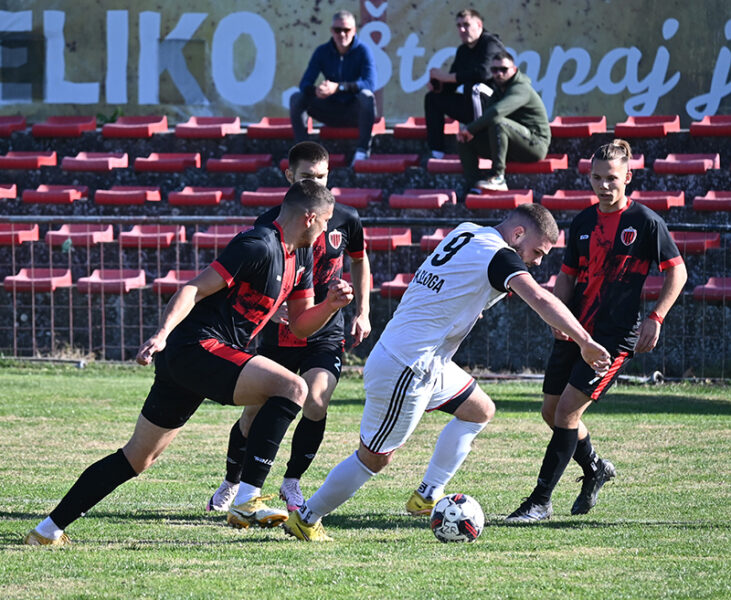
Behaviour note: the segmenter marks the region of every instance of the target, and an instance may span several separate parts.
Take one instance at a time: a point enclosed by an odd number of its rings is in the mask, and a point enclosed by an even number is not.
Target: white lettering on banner
[[[714,70],[711,83],[711,88],[708,93],[694,97],[686,105],[686,111],[693,119],[700,119],[704,116],[709,115],[715,115],[723,98],[731,94],[731,50],[725,46],[720,49]],[[724,33],[727,40],[731,40],[731,20],[726,22]]]
[[[418,78],[414,80],[413,69],[414,57],[420,57],[425,55],[425,49],[418,45],[420,39],[416,33],[410,33],[403,46],[397,49],[396,54],[400,57],[399,82],[401,87],[404,92],[409,93],[424,89],[429,79],[429,73],[432,68],[438,68],[448,59],[455,54],[457,48],[451,47],[443,48],[437,51],[428,62],[425,72]]]
[[[373,54],[376,66],[376,90],[383,88],[390,81],[392,74],[392,65],[390,57],[383,50],[391,40],[391,34],[390,29],[387,24],[381,21],[371,21],[362,27],[360,35],[364,44],[369,46]],[[373,41],[373,33],[381,34],[377,43]]]
[[[383,15],[386,11],[388,6],[388,2],[384,2],[376,8],[369,0],[365,0],[367,1],[363,4],[370,15],[377,19]]]
[[[45,67],[45,103],[94,104],[99,103],[99,82],[76,83],[65,80],[65,41],[63,32],[65,20],[65,13],[61,11],[43,11],[44,32],[46,44]]]
[[[129,23],[128,10],[109,10],[107,14],[107,71],[105,83],[105,92],[107,104],[124,104],[128,103],[127,86],[128,52],[129,40]]]
[[[32,30],[32,11],[22,11],[16,12],[0,11],[0,32],[23,32]],[[32,101],[32,92],[30,84],[14,83],[4,83],[0,79],[0,105],[9,104],[28,103]],[[28,53],[26,48],[16,48],[11,51],[3,47],[0,51],[0,68],[17,68],[28,63]]]
[[[216,29],[213,38],[211,55],[212,69],[212,77],[217,91],[226,101],[239,105],[252,105],[266,98],[272,88],[276,71],[276,41],[273,30],[267,21],[258,15],[250,12],[237,12],[223,18]],[[244,81],[235,79],[234,58],[234,48],[236,40],[243,34],[251,36],[256,52],[256,58],[252,72]]]

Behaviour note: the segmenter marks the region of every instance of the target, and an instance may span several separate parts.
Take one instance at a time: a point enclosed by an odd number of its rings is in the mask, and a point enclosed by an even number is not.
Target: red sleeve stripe
[[[202,348],[214,355],[224,359],[237,365],[242,366],[251,359],[253,355],[240,350],[235,349],[215,339],[211,338],[199,342]]]
[[[363,249],[363,250],[355,252],[348,252],[348,255],[353,258],[360,259],[364,258],[365,254],[365,249]]]
[[[578,269],[567,266],[569,265],[562,264],[561,269],[561,271],[565,273],[570,276],[576,276],[578,273]]]
[[[628,356],[628,352],[621,352],[614,360],[608,371],[601,379],[591,396],[591,400],[597,400],[603,392],[612,382],[617,372],[621,367],[627,358]]]
[[[661,262],[658,266],[659,270],[662,271],[677,265],[683,263],[683,260],[681,256],[675,256],[677,257]]]
[[[291,293],[287,298],[297,299],[313,297],[314,295],[314,291],[311,287],[303,290],[296,290]]]
[[[226,268],[217,261],[213,261],[210,266],[225,280],[227,287],[231,287],[234,281],[233,276],[228,272]]]

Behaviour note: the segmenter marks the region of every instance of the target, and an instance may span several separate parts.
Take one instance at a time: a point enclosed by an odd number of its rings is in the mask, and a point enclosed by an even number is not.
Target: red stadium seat
[[[464,172],[458,155],[446,155],[441,159],[430,158],[427,162],[427,171],[431,173],[440,174],[460,174]],[[481,158],[479,160],[479,168],[486,171],[492,167],[492,163],[491,159]]]
[[[230,187],[221,188],[203,187],[186,186],[180,191],[170,192],[168,195],[168,204],[177,206],[202,205],[218,205],[223,200],[233,200],[235,195],[234,188]]]
[[[412,196],[420,196],[434,194],[440,194],[447,195],[449,199],[449,203],[454,204],[457,202],[457,196],[455,190],[448,188],[421,189],[417,188],[412,188],[404,190],[403,195]]]
[[[532,189],[515,189],[517,190],[497,191],[484,190],[479,194],[467,194],[465,201],[465,207],[471,210],[489,209],[506,210],[515,209],[518,205],[533,203],[533,193]]]
[[[543,160],[532,162],[506,162],[506,173],[538,174],[551,173],[557,170],[568,168],[568,154],[548,154]]]
[[[346,160],[345,154],[329,154],[329,159],[328,163],[329,169],[340,167],[345,167],[349,166]],[[283,172],[289,167],[289,163],[288,158],[281,159],[279,164],[280,168]]]
[[[415,167],[419,165],[419,158],[418,154],[372,154],[368,159],[358,160],[354,162],[353,168],[356,173],[401,173],[405,172],[406,168],[411,166]]]
[[[456,193],[452,190],[409,190],[401,194],[392,194],[389,198],[389,206],[394,209],[436,209],[440,208],[446,204],[456,205]]]
[[[247,136],[251,138],[262,139],[293,139],[294,135],[290,119],[289,117],[264,117],[257,123],[247,125]],[[308,133],[313,133],[312,119],[308,117],[308,125],[307,129]]]
[[[691,123],[690,128],[690,134],[693,136],[716,136],[727,137],[731,136],[731,115],[714,115],[702,117],[701,121]]]
[[[540,286],[549,291],[552,293],[556,283],[557,275],[553,274],[549,278],[546,282],[539,283]]]
[[[135,160],[134,167],[136,171],[155,172],[181,172],[188,168],[200,168],[201,164],[201,157],[200,153],[152,153],[147,157],[139,157]]]
[[[94,293],[117,294],[127,293],[134,289],[142,288],[146,285],[145,270],[123,269],[95,269],[90,276],[79,278],[77,282],[77,288],[80,293]]]
[[[256,217],[251,217],[251,225],[212,225],[204,232],[197,232],[193,234],[192,241],[193,245],[197,248],[224,248],[233,237],[239,233],[251,229],[254,221]]]
[[[434,250],[444,238],[447,235],[454,229],[452,228],[438,228],[431,234],[422,235],[420,242],[420,249],[424,252],[430,252]]]
[[[657,300],[665,280],[664,276],[656,275],[654,276],[648,276],[645,281],[641,294],[641,298],[644,300]]]
[[[35,137],[80,137],[84,131],[95,131],[97,126],[95,116],[51,116],[41,123],[37,123],[32,126],[32,135]]]
[[[72,286],[72,277],[70,269],[26,268],[21,268],[17,275],[6,276],[3,283],[5,291],[12,292],[52,292],[60,287],[67,288]]]
[[[0,223],[0,246],[4,246],[19,245],[25,242],[39,241],[39,228],[37,224],[5,223]]]
[[[364,237],[368,250],[375,251],[393,251],[400,246],[410,246],[412,239],[410,227],[370,227],[364,229]]]
[[[166,115],[153,115],[151,116],[121,116],[113,123],[108,123],[102,126],[102,135],[106,138],[151,138],[154,134],[167,132],[168,128],[168,121]]]
[[[681,253],[686,254],[704,254],[709,248],[720,248],[720,233],[688,232],[678,232],[672,231],[671,235]]]
[[[245,191],[241,193],[241,204],[247,206],[276,206],[282,203],[285,195],[289,188],[285,187],[260,187],[255,191]]]
[[[41,184],[34,190],[25,189],[22,193],[22,202],[27,203],[68,204],[80,199],[88,197],[88,186],[59,185],[51,185]]]
[[[393,132],[394,138],[401,139],[426,139],[427,135],[426,128],[426,121],[424,117],[417,117],[409,116],[405,122],[394,125]],[[445,135],[455,135],[459,130],[459,122],[450,118],[446,118],[444,128]]]
[[[385,298],[401,298],[405,292],[414,275],[413,273],[397,273],[393,280],[381,283],[380,295]]]
[[[615,136],[619,138],[652,137],[665,137],[668,133],[680,131],[680,120],[678,115],[666,115],[662,116],[630,116],[626,121],[615,124]]]
[[[268,167],[272,165],[272,154],[225,154],[218,158],[213,158],[206,161],[206,169],[210,172],[224,172],[253,173],[262,168]]]
[[[323,140],[340,139],[359,139],[359,131],[358,127],[334,127],[323,125],[320,128],[319,138]],[[382,117],[374,122],[371,132],[373,136],[384,133],[386,129],[385,122],[385,118]]]
[[[13,199],[17,198],[17,184],[0,184],[0,199]]]
[[[731,211],[731,191],[708,191],[705,196],[696,196],[693,201],[693,209],[696,211]]]
[[[175,127],[175,133],[176,137],[185,138],[223,138],[227,135],[233,135],[241,133],[240,117],[209,117],[203,116],[199,117],[193,116],[185,123],[179,124]]]
[[[98,189],[95,193],[94,198],[95,204],[108,205],[141,205],[147,202],[159,202],[161,198],[159,187],[149,186],[113,186],[108,190]]]
[[[655,211],[666,211],[673,207],[683,207],[685,203],[685,195],[683,191],[634,191],[630,196],[631,199],[641,203]]]
[[[572,138],[589,137],[596,133],[606,133],[606,116],[557,116],[550,124],[552,138]]]
[[[336,200],[341,203],[356,208],[367,208],[370,202],[378,202],[382,201],[383,193],[381,189],[373,188],[349,188],[333,187],[331,191]]]
[[[80,152],[74,157],[64,157],[62,161],[62,169],[69,171],[110,171],[115,169],[128,167],[128,157],[127,153],[108,153],[86,152]]]
[[[541,204],[546,208],[550,210],[581,210],[599,202],[593,191],[589,190],[559,190],[552,194],[546,194],[541,199]]]
[[[38,169],[43,166],[57,166],[57,155],[55,151],[36,152],[34,151],[11,151],[4,155],[0,156],[0,169],[10,169],[25,170]]]
[[[130,231],[120,233],[119,238],[121,247],[144,248],[163,248],[170,247],[175,242],[185,243],[186,239],[185,227],[181,225],[134,225]]]
[[[731,277],[710,277],[707,283],[702,285],[696,286],[693,291],[693,299],[700,302],[715,303],[723,303],[731,299]]]
[[[720,169],[720,156],[718,153],[714,154],[682,154],[670,153],[663,159],[657,159],[652,166],[656,174],[703,174],[712,169]]]
[[[165,276],[153,279],[152,290],[158,294],[173,294],[186,283],[198,275],[199,271],[196,270],[170,269]]]
[[[629,162],[629,166],[631,170],[644,169],[645,167],[644,158],[644,154],[637,154],[632,157]],[[578,163],[578,169],[579,173],[584,174],[589,174],[591,171],[591,158],[581,158]]]
[[[60,246],[65,244],[69,239],[74,246],[88,246],[95,245],[102,242],[110,242],[114,241],[114,233],[112,225],[96,224],[63,224],[58,230],[48,231],[45,235],[45,242],[50,246]]]
[[[26,121],[25,117],[17,115],[19,116],[0,116],[0,137],[9,137],[15,131],[23,131],[26,127]]]

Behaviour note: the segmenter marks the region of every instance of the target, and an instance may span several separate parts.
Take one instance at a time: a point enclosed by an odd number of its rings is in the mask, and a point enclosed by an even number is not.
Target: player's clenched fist
[[[334,307],[341,308],[349,304],[354,298],[353,290],[352,286],[342,279],[338,279],[331,282],[328,287],[328,292],[327,301]]]

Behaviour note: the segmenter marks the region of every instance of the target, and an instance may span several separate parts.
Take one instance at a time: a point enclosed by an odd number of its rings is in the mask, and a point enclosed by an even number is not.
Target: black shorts
[[[326,370],[333,374],[337,382],[341,375],[344,341],[318,340],[313,342],[309,342],[307,346],[297,347],[261,346],[257,353],[281,365],[295,373],[303,374],[314,368],[318,368]]]
[[[609,352],[612,358],[612,364],[608,372],[602,377],[598,377],[594,370],[582,358],[579,346],[573,341],[556,340],[546,368],[543,385],[543,393],[551,395],[561,395],[568,383],[588,396],[594,401],[598,401],[606,392],[625,368],[634,354],[629,340],[603,340],[596,338],[597,342],[603,345]]]
[[[235,387],[241,371],[245,365],[254,355],[225,344],[217,340],[210,339],[186,344],[175,344],[167,347],[155,356],[155,379],[142,409],[142,415],[157,426],[170,429],[182,427],[195,412],[206,397],[223,405],[232,405]]]

